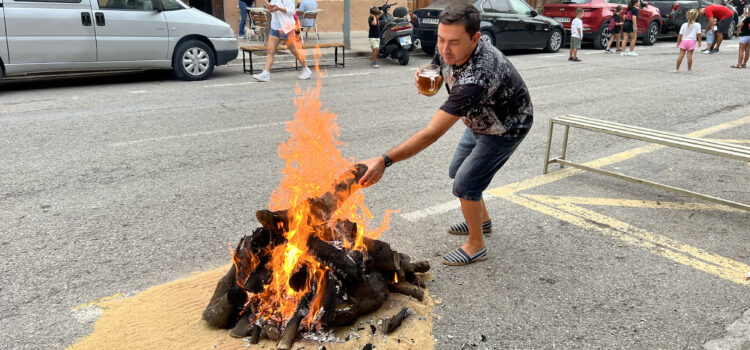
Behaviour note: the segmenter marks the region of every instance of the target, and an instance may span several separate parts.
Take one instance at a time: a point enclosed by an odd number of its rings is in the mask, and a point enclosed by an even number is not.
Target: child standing
[[[616,52],[620,52],[620,44],[622,33],[622,13],[623,9],[622,5],[617,5],[615,13],[613,15],[612,21],[614,21],[614,25],[610,31],[610,39],[605,50],[606,53],[613,53],[610,49],[612,44],[616,39]]]
[[[370,14],[368,17],[369,30],[368,39],[372,50],[371,59],[371,66],[374,68],[378,68],[381,67],[377,64],[376,59],[378,54],[380,43],[381,27],[379,22],[379,18],[381,17],[382,13],[379,9],[375,7],[370,7]]]
[[[746,68],[748,57],[750,54],[750,15],[748,15],[740,22],[738,30],[740,39],[738,58],[738,63],[731,68]]]
[[[581,8],[577,8],[575,11],[576,18],[572,21],[571,26],[571,34],[570,55],[569,60],[578,62],[581,60],[577,56],[577,51],[581,48],[582,30],[582,18],[584,14],[584,10]]]
[[[710,54],[714,47],[715,41],[715,33],[718,28],[715,24],[712,31],[710,28],[707,28],[706,33],[707,48],[703,51],[701,51],[705,54]]]
[[[688,11],[686,16],[687,22],[682,24],[677,41],[677,45],[680,49],[680,51],[674,71],[675,73],[679,72],[680,65],[686,53],[688,57],[688,72],[692,72],[692,63],[693,53],[696,47],[696,42],[699,49],[701,45],[701,25],[696,22],[698,11],[694,9]]]

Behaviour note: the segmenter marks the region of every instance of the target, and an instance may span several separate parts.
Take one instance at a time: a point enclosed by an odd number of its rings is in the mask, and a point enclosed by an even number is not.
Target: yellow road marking
[[[607,198],[579,197],[571,196],[545,196],[524,194],[524,197],[539,201],[551,201],[555,203],[565,203],[585,205],[630,207],[654,209],[694,210],[709,210],[744,213],[744,210],[723,205],[711,203],[690,203],[659,201]]]
[[[716,141],[721,142],[737,144],[750,144],[750,140],[734,139],[719,139],[709,138],[708,140]]]
[[[652,233],[646,230],[635,227],[629,224],[571,204],[555,203],[552,199],[548,202],[540,202],[526,198],[522,195],[502,193],[502,198],[542,213],[570,223],[588,230],[597,231],[607,236],[618,239],[629,245],[641,248],[676,262],[705,272],[741,285],[750,285],[750,280],[745,280],[745,273],[750,270],[750,266],[718,255],[706,252],[696,247],[681,243],[667,237]],[[536,199],[544,199],[545,196],[537,196]],[[498,192],[489,191],[494,195]]]
[[[560,180],[584,172],[578,169],[567,168],[492,189],[487,192],[498,197],[589,230],[593,230],[677,262],[742,285],[750,285],[750,281],[744,277],[750,269],[749,265],[718,255],[707,252],[700,249],[648,231],[618,220],[581,207],[574,204],[615,205],[649,208],[654,207],[676,209],[741,211],[733,208],[710,204],[661,202],[600,198],[560,197],[536,195],[522,195],[517,193]],[[585,165],[598,168],[614,164],[665,148],[666,146],[650,144],[585,163]],[[739,119],[687,134],[688,136],[701,137],[750,123],[750,116]]]

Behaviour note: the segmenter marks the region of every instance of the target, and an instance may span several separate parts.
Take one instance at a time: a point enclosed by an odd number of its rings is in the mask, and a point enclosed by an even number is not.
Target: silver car
[[[2,70],[0,77],[25,74],[101,70],[138,69],[172,69],[176,77],[186,80],[201,80],[211,74],[215,66],[225,64],[237,57],[238,45],[233,31],[227,23],[175,0],[0,0],[0,66]]]

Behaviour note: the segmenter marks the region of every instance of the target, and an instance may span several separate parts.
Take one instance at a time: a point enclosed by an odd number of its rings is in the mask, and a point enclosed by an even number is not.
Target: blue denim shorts
[[[460,198],[473,201],[478,201],[482,199],[482,192],[486,190],[494,176],[506,162],[526,136],[526,134],[516,137],[510,137],[493,135],[475,134],[467,127],[458,145],[449,169],[449,177],[454,179],[453,194]]]
[[[278,30],[272,29],[270,29],[270,35],[274,36],[283,40],[284,39],[288,39],[288,38],[287,34],[285,34]]]

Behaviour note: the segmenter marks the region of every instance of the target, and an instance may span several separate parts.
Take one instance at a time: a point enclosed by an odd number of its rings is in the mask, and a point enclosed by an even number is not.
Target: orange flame
[[[316,88],[302,93],[298,84],[295,101],[296,111],[294,120],[286,123],[286,129],[290,134],[289,139],[278,147],[279,156],[286,164],[280,184],[272,193],[269,203],[270,210],[286,210],[289,221],[286,233],[287,244],[278,246],[273,250],[268,269],[274,272],[268,284],[259,294],[250,294],[250,298],[258,300],[258,315],[281,322],[288,319],[293,315],[300,300],[315,284],[319,292],[328,287],[324,278],[327,267],[317,262],[305,249],[310,235],[321,235],[315,230],[322,225],[311,213],[308,199],[317,198],[329,191],[338,177],[353,166],[353,160],[343,157],[339,148],[344,145],[339,139],[340,131],[335,121],[337,116],[322,108],[320,100],[321,82],[318,78]],[[349,198],[339,205],[330,219],[332,223],[347,219],[357,224],[357,237],[353,246],[345,248],[364,250],[363,237],[376,238],[389,228],[391,210],[387,210],[380,227],[368,232],[366,221],[374,217],[364,203],[364,196],[358,184],[353,184]],[[304,286],[296,292],[289,284],[290,278],[301,265],[307,266],[309,272]],[[317,293],[310,305],[310,311],[303,322],[309,329],[322,307],[322,293]]]

